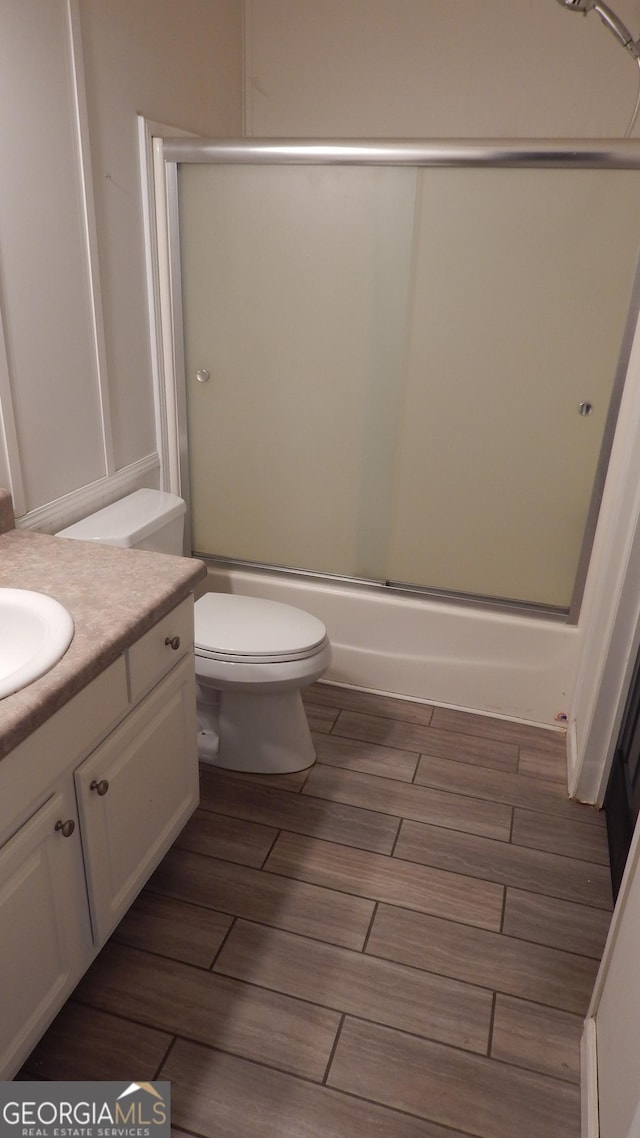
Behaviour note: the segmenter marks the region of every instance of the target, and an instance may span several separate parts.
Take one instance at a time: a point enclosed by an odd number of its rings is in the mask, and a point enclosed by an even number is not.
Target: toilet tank
[[[179,555],[183,554],[183,537],[186,506],[182,499],[172,494],[151,489],[140,489],[90,515],[78,522],[58,532],[57,536],[98,542],[109,545]]]

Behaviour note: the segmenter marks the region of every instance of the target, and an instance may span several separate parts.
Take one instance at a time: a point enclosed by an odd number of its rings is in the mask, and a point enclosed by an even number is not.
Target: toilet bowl
[[[199,743],[200,760],[234,770],[282,773],[304,769],[315,761],[315,753],[301,697],[301,689],[321,677],[331,663],[331,650],[324,625],[312,615],[286,604],[247,596],[208,593],[195,604],[195,642]]]
[[[196,602],[194,635],[198,718],[198,750],[201,761],[234,770],[261,773],[285,773],[305,769],[315,761],[315,751],[301,697],[302,689],[322,676],[331,663],[331,648],[324,624],[311,614],[279,602],[235,594],[207,593]],[[180,497],[144,488],[59,532],[57,536],[181,555],[185,505]]]

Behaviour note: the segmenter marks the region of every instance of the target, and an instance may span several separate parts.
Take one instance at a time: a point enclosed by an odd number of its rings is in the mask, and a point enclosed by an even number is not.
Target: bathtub
[[[207,590],[236,593],[277,600],[306,610],[325,622],[333,649],[333,664],[324,679],[340,685],[541,725],[563,727],[573,692],[581,643],[577,628],[559,622],[461,605],[349,583],[339,583],[303,576],[263,572],[208,564]]]

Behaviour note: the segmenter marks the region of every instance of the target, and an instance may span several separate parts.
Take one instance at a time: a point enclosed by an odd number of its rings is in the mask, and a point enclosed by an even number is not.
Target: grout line
[[[240,918],[235,915],[215,952],[208,967],[208,971],[212,972],[221,953],[228,941],[231,934]]]
[[[340,1038],[345,1021],[347,1017],[346,1013],[343,1013],[337,1028],[335,1037],[330,1051],[322,1080],[321,1079],[322,1085],[326,1086],[330,1071]]]
[[[370,921],[366,932],[361,950],[361,954],[372,955],[376,954],[368,954],[367,951],[368,944],[373,928],[374,922],[378,912],[379,906],[379,902],[376,901],[372,912]]]
[[[175,1034],[168,1044],[167,1048],[161,1061],[156,1068],[154,1076],[151,1081],[157,1081],[161,1079],[161,1072],[168,1060],[174,1048],[177,1038]]]
[[[494,991],[492,1001],[489,1024],[487,1043],[487,1049],[486,1054],[489,1059],[492,1057],[491,1055],[493,1043],[493,1035],[496,1011],[497,993],[498,992]]]
[[[501,935],[509,935],[504,933],[504,925],[506,913],[507,890],[507,886],[505,884],[503,891],[503,895],[501,915],[499,931]]]
[[[396,851],[398,842],[400,837],[400,833],[405,820],[404,818],[400,817],[398,820],[398,824],[395,837],[393,841],[389,856],[396,859]]]
[[[259,870],[264,869],[268,860],[272,853],[278,840],[283,832],[282,828],[278,828],[260,865],[256,867]],[[236,864],[243,864],[241,863],[233,863]]]

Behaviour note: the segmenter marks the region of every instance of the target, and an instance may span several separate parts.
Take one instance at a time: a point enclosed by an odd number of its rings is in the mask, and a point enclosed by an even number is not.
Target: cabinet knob
[[[173,650],[177,651],[180,647],[180,637],[176,635],[177,636],[171,637],[167,636],[165,640],[165,645],[170,646]]]
[[[98,781],[94,779],[90,784],[90,789],[96,791],[99,796],[105,796],[109,789],[109,784],[108,780],[104,779]]]
[[[63,837],[67,838],[71,836],[75,829],[75,821],[72,819],[64,821],[60,820],[55,824],[55,831],[61,832]]]

